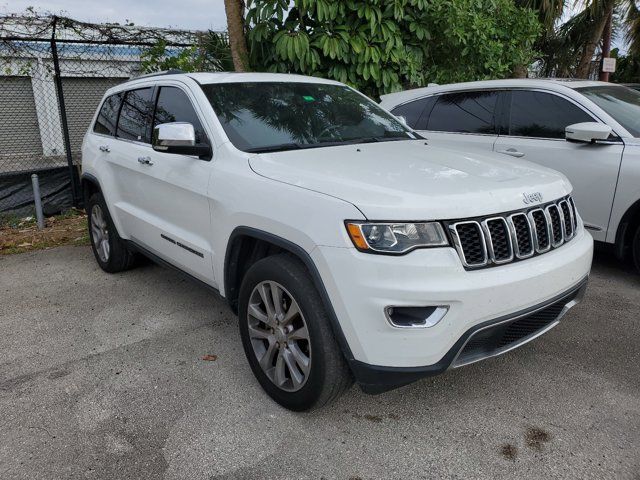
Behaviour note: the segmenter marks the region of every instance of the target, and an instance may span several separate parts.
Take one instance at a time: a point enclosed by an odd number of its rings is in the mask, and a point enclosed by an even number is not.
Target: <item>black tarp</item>
[[[21,215],[29,215],[35,211],[31,174],[37,173],[39,181],[44,214],[48,216],[56,214],[68,209],[72,206],[72,196],[71,181],[68,167],[59,167],[50,169],[27,172],[10,173],[0,174],[0,214]]]

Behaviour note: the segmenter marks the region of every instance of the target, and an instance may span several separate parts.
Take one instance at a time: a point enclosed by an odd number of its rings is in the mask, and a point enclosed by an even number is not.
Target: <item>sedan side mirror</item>
[[[152,148],[157,151],[167,153],[197,156],[203,158],[211,155],[211,149],[209,145],[197,144],[196,139],[195,130],[192,124],[187,122],[174,122],[170,123],[159,124],[154,128],[152,138]]]
[[[581,142],[586,143],[594,143],[600,140],[607,140],[612,132],[612,128],[609,126],[602,123],[594,122],[584,122],[570,125],[565,128],[565,136],[567,141]]]

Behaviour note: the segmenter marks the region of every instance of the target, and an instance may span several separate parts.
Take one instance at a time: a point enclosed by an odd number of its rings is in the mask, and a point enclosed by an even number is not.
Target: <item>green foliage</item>
[[[625,55],[620,55],[617,49],[613,49],[611,53],[612,57],[617,58],[616,72],[611,75],[611,81],[618,83],[640,83],[640,56],[633,53],[628,53]]]
[[[375,0],[294,0],[291,9],[287,0],[249,0],[247,18],[250,58],[253,69],[261,71],[298,73],[331,78],[350,84],[372,95],[399,90],[405,87],[423,85],[429,81],[450,82],[509,76],[515,68],[528,64],[534,55],[533,45],[539,30],[538,20],[532,11],[514,6],[513,0]]]
[[[141,70],[145,73],[174,69],[179,69],[187,72],[202,71],[234,71],[227,34],[209,31],[198,37],[197,44],[190,47],[177,47],[169,46],[165,40],[158,40],[155,45],[141,52]]]

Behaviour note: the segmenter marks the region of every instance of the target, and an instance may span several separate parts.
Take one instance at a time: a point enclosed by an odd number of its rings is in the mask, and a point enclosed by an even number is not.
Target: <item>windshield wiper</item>
[[[379,136],[377,137],[368,137],[352,139],[303,144],[293,142],[274,145],[270,145],[246,149],[243,151],[250,153],[265,153],[285,151],[300,149],[320,148],[325,147],[347,145],[378,142],[405,140],[414,140],[409,137],[391,137]]]
[[[270,145],[246,149],[243,151],[250,153],[263,153],[283,151],[299,149],[307,147],[306,145],[302,145],[298,143],[282,143],[284,144]]]

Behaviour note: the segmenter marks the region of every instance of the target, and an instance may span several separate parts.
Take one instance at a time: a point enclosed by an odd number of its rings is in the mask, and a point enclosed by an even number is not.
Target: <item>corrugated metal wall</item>
[[[32,166],[35,159],[43,155],[42,145],[35,104],[31,79],[27,77],[7,76],[0,76],[0,172],[22,170],[21,165],[25,164],[25,169]]]
[[[83,138],[88,128],[92,118],[105,91],[109,88],[123,82],[126,79],[110,78],[98,78],[62,77],[63,89],[69,132],[72,153],[75,158],[79,158],[79,154]]]

